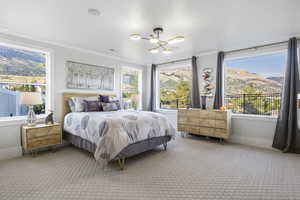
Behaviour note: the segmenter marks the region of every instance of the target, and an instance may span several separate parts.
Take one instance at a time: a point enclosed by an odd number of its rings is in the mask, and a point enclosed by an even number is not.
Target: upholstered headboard
[[[70,112],[71,112],[68,104],[68,100],[72,97],[84,97],[99,96],[100,94],[92,93],[63,93],[62,111],[62,123],[64,120],[65,115],[69,113]],[[117,95],[113,94],[101,94],[102,95],[108,96],[112,96],[114,97]]]

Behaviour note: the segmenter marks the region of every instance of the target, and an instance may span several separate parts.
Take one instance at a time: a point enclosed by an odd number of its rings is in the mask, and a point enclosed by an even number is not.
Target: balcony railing
[[[186,101],[188,100],[176,99],[175,100],[165,101],[161,101],[160,104],[160,108],[163,109],[171,109],[186,108],[190,107],[189,102]]]
[[[234,114],[235,113],[247,114],[264,115],[277,116],[280,109],[281,94],[279,93],[271,93],[269,94],[248,94],[226,95],[225,98],[225,104],[226,108],[232,110]]]
[[[281,95],[280,93],[271,93],[269,94],[247,94],[225,95],[225,105],[226,109],[229,109],[233,111],[233,113],[247,114],[264,115],[277,116],[280,109]],[[160,102],[160,108],[165,109],[172,109],[185,108],[190,107],[189,102],[185,102],[187,100],[177,99],[176,100],[170,101]],[[213,97],[210,97],[208,101],[213,101]]]

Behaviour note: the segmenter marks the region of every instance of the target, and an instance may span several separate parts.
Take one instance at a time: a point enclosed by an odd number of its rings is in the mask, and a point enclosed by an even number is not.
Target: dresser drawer
[[[35,149],[43,147],[46,147],[54,145],[61,144],[61,135],[52,135],[50,136],[49,136],[37,138],[33,140],[28,140],[27,147],[27,149],[32,150],[30,149]]]
[[[177,126],[178,131],[186,132],[188,133],[192,133],[196,134],[199,133],[199,127],[195,126],[188,125],[184,124],[178,124],[178,128]]]
[[[214,133],[215,137],[227,139],[229,136],[227,129],[216,128],[214,131],[216,131]]]
[[[226,112],[219,111],[215,112],[215,119],[220,120],[227,120],[227,112]]]
[[[227,127],[227,121],[223,120],[215,120],[215,127],[218,128],[226,129]]]
[[[201,119],[198,125],[202,127],[215,127],[215,120],[213,119]]]
[[[200,118],[205,119],[215,119],[215,113],[211,111],[207,110],[201,110],[200,113]]]
[[[214,132],[214,128],[212,128],[200,127],[199,130],[200,134],[206,136],[211,136]]]
[[[60,134],[61,132],[61,127],[59,126],[49,126],[51,127],[46,127],[34,129],[31,129],[27,130],[27,134],[26,134],[28,139],[36,138],[41,137],[43,137],[51,135]]]
[[[181,124],[193,125],[198,126],[201,120],[200,118],[192,117],[179,117],[178,120],[179,120]]]

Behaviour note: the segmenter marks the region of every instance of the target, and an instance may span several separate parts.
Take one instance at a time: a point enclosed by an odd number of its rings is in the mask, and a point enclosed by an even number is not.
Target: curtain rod
[[[174,63],[179,62],[190,60],[193,58],[184,58],[186,59],[181,59],[167,62],[156,64],[157,66],[162,65],[170,64]]]
[[[282,41],[280,42],[271,43],[267,44],[259,45],[251,47],[240,49],[232,50],[228,51],[224,51],[225,54],[238,52],[243,51],[245,51],[255,49],[266,47],[277,45],[286,44],[289,42],[287,41]],[[298,39],[297,37],[297,41],[300,41],[299,37]]]
[[[289,42],[287,41],[282,41],[280,42],[270,43],[268,44],[260,45],[246,48],[233,50],[228,51],[224,51],[225,54],[238,52],[243,51],[254,49],[266,47],[277,45],[285,44]],[[184,58],[186,59],[181,59],[167,62],[156,64],[157,66],[162,65],[170,64],[174,63],[179,62],[190,60],[193,58]],[[300,41],[300,38],[297,38],[297,41]],[[200,56],[196,56],[197,58]]]

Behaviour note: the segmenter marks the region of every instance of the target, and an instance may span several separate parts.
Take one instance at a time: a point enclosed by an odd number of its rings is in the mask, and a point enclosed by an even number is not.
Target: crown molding
[[[8,31],[4,32],[0,32],[1,35],[10,37],[9,36],[22,38],[34,41],[63,48],[71,49],[74,50],[90,54],[93,54],[98,56],[102,56],[106,58],[108,58],[119,61],[124,62],[128,64],[138,65],[142,65],[143,66],[147,64],[143,63],[140,63],[142,62],[129,58],[123,57],[118,55],[114,55],[110,53],[104,52],[100,52],[88,49],[83,48],[76,46],[64,43],[61,43],[50,40],[45,39],[22,33],[18,32]]]

